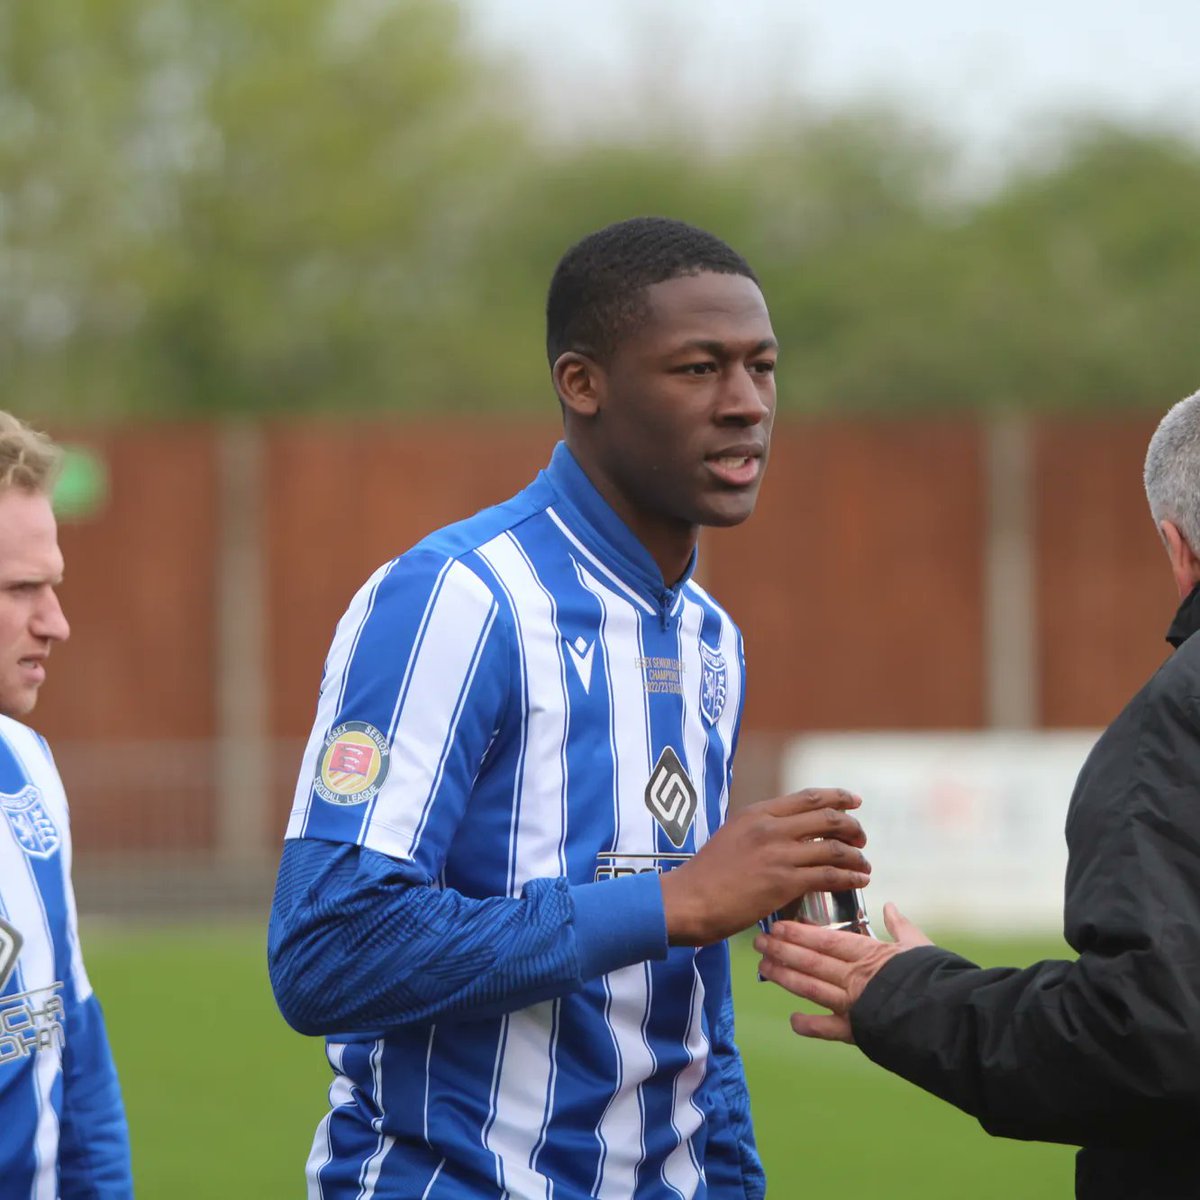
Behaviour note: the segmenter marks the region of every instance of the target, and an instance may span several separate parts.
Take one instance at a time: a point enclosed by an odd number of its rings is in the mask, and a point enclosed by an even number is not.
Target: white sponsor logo
[[[18,994],[0,997],[0,1068],[10,1063],[24,1060],[43,1050],[55,1050],[61,1052],[65,1044],[64,1006],[61,994],[63,981],[56,981],[50,986]]]

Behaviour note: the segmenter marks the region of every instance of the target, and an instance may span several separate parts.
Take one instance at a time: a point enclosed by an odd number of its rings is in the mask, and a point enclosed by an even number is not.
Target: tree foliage
[[[471,41],[460,10],[448,0],[12,0],[0,6],[0,361],[9,407],[48,418],[543,408],[551,403],[542,340],[544,289],[559,253],[576,238],[607,221],[646,211],[677,215],[720,232],[759,268],[782,345],[781,396],[796,411],[1163,405],[1200,384],[1191,315],[1200,310],[1199,149],[1161,132],[1083,125],[984,198],[951,194],[955,149],[897,112],[865,105],[830,114],[777,110],[746,114],[743,135],[716,149],[678,113],[647,117],[638,137],[553,145],[542,138],[517,65],[487,58]]]

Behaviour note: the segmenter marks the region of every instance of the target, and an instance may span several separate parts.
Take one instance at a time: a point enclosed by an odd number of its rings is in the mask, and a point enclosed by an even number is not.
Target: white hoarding
[[[789,743],[783,759],[783,790],[792,791],[807,786],[843,786],[864,797],[858,815],[867,832],[874,877],[866,895],[873,922],[881,931],[883,901],[892,899],[912,920],[942,929],[1060,930],[1065,859],[1064,822],[1076,776],[1098,735],[1098,730],[1053,732],[937,733],[862,733],[802,736]]]

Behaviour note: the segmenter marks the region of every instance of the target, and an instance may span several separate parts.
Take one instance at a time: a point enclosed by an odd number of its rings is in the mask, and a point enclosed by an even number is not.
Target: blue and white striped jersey
[[[648,881],[694,853],[724,819],[744,692],[742,638],[727,614],[689,577],[667,590],[655,562],[599,495],[562,444],[544,473],[512,500],[434,534],[376,572],[355,597],[335,633],[286,837],[354,844],[407,865],[411,879],[473,899],[522,897],[546,880],[565,881],[573,904],[563,904],[581,963],[595,960],[596,945],[628,942],[615,967],[512,1011],[440,1015],[353,1036],[332,1035],[326,1050],[335,1072],[330,1112],[318,1129],[309,1163],[310,1197],[369,1197],[740,1198],[760,1194],[759,1168],[745,1111],[744,1077],[732,1043],[728,948],[666,948],[660,889]],[[512,995],[538,990],[529,978],[513,980]],[[286,927],[289,905],[277,896],[276,917]],[[479,970],[491,969],[486,941],[479,950]]]
[[[100,1010],[82,963],[70,875],[71,853],[67,800],[47,745],[37,733],[6,717],[0,717],[0,998],[0,1194],[7,1200],[119,1200],[133,1195],[125,1117]]]

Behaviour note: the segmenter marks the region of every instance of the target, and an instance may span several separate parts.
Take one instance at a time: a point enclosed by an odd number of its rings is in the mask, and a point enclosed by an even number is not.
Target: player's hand
[[[860,806],[861,798],[843,789],[813,788],[757,803],[732,816],[691,860],[661,876],[668,937],[671,945],[708,945],[743,929],[808,892],[846,890],[866,886],[871,868],[861,851],[866,839],[860,824],[846,811]]]
[[[884,905],[884,924],[895,941],[890,943],[835,929],[789,921],[775,921],[769,934],[760,934],[753,943],[762,956],[759,973],[794,994],[830,1010],[829,1015],[796,1013],[791,1016],[791,1026],[798,1035],[826,1040],[854,1042],[848,1013],[875,974],[894,956],[916,946],[932,944],[927,936],[892,904]]]

